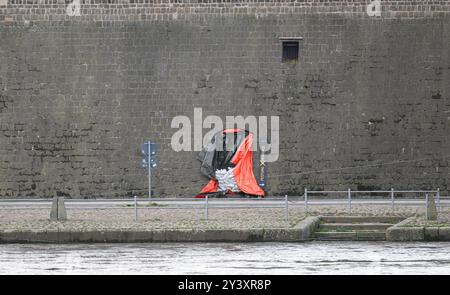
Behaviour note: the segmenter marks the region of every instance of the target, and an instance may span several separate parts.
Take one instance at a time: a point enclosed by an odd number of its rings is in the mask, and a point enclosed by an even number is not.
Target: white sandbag
[[[233,192],[240,192],[240,190],[235,180],[233,172],[233,168],[229,167],[227,168],[229,169],[220,169],[216,170],[215,174],[218,181],[218,191],[223,192],[227,192],[225,191],[229,190]]]

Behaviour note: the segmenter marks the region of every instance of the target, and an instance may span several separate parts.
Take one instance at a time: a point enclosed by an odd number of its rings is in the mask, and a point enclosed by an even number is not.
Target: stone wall
[[[173,152],[169,144],[174,130],[169,127],[175,115],[193,116],[194,107],[203,107],[203,116],[212,115],[280,115],[280,159],[268,165],[270,193],[300,195],[305,187],[317,189],[387,189],[393,186],[400,189],[439,188],[449,194],[450,155],[450,1],[382,1],[382,16],[370,18],[365,11],[369,1],[305,0],[290,1],[146,0],[121,0],[81,1],[80,16],[69,16],[65,11],[71,1],[49,0],[0,0],[0,197],[20,197],[62,195],[76,197],[146,195],[146,171],[140,168],[140,143],[149,138],[162,145],[158,157],[160,165],[154,172],[154,191],[156,195],[192,196],[208,181],[200,175],[196,152]],[[301,37],[299,62],[294,64],[281,63],[281,37]]]

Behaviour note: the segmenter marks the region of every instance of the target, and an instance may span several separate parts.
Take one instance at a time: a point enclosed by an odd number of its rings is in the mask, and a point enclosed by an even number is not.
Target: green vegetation
[[[354,229],[343,227],[339,227],[331,229],[326,229],[319,227],[320,228],[316,231],[319,232],[351,232],[355,231]]]

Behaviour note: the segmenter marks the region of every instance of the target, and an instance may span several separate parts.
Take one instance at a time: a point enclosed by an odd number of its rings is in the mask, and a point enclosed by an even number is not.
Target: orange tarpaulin
[[[231,161],[235,166],[233,172],[236,182],[238,186],[241,191],[247,194],[253,195],[264,196],[264,191],[260,188],[258,184],[253,173],[253,153],[252,148],[253,138],[253,134],[249,133],[237,150]],[[201,191],[201,193],[210,193],[217,192],[218,184],[217,179],[211,179],[205,187]],[[224,133],[235,132],[240,131],[240,129],[227,129],[223,131]]]

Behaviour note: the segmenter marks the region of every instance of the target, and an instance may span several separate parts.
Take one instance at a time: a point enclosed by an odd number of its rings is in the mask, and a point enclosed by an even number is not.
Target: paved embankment
[[[144,242],[270,242],[296,242],[309,240],[320,220],[316,217],[307,217],[294,226],[285,228],[221,229],[160,229],[138,230],[134,229],[110,230],[89,230],[85,231],[77,230],[12,230],[0,232],[0,243],[106,243],[121,242],[125,243]]]
[[[304,212],[295,208],[289,209],[289,217],[286,221],[284,208],[220,209],[211,209],[207,221],[203,210],[195,209],[139,208],[138,221],[134,220],[134,209],[126,208],[83,209],[67,209],[68,221],[49,221],[49,208],[40,209],[0,210],[0,242],[6,243],[47,242],[51,243],[100,242],[155,242],[196,241],[200,242],[227,241],[233,242],[242,241],[297,241],[306,238],[304,232],[308,232],[308,227],[303,232],[300,228],[306,216]]]
[[[319,218],[310,216],[342,216],[337,224],[324,224],[326,231],[332,231],[345,225],[355,231],[359,231],[358,240],[373,240],[373,236],[363,234],[361,225],[351,224],[342,219],[348,214],[345,206],[310,207],[307,213],[303,207],[291,206],[289,210],[289,219],[285,219],[284,208],[210,209],[208,219],[206,221],[203,210],[191,209],[140,208],[138,220],[134,222],[134,212],[133,208],[75,209],[67,209],[68,221],[49,221],[49,208],[31,210],[25,209],[0,210],[0,243],[35,243],[39,242],[56,243],[130,242],[233,242],[282,241],[305,241],[313,238],[313,234],[319,226]],[[448,211],[440,215],[440,222],[430,227],[428,223],[420,224],[420,219],[416,219],[411,230],[404,230],[402,224],[388,228],[387,240],[450,240],[447,227],[450,215]],[[385,224],[371,224],[369,216],[389,216],[402,219],[422,213],[420,208],[399,208],[392,212],[389,206],[364,206],[352,208],[352,215],[358,215],[369,220],[363,227],[369,226],[373,230],[384,230]],[[416,230],[416,226],[424,230]]]

